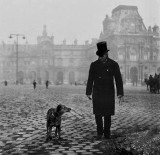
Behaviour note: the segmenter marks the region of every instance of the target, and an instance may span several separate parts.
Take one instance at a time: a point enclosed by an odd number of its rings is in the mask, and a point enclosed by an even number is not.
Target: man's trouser
[[[103,133],[105,137],[106,137],[110,136],[110,132],[111,122],[111,115],[104,115],[106,116],[99,115],[95,115],[95,118],[97,126],[97,134],[99,135],[103,135]],[[103,121],[103,116],[104,118],[104,124]]]

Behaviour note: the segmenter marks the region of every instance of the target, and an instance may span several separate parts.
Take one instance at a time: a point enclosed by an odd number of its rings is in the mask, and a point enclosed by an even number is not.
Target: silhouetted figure
[[[99,59],[93,62],[92,62],[90,66],[89,73],[86,90],[86,94],[89,99],[92,100],[93,106],[93,112],[95,115],[95,119],[97,127],[97,139],[101,139],[103,135],[107,139],[111,138],[110,137],[111,117],[111,115],[114,115],[115,111],[115,97],[114,78],[115,80],[117,91],[117,96],[119,100],[119,104],[121,105],[124,93],[123,90],[123,84],[121,74],[118,63],[109,58],[108,55],[107,43],[105,42],[99,42],[98,44],[97,42],[97,47],[98,51],[96,53]]]
[[[8,83],[5,79],[4,84],[6,87],[8,84]]]
[[[36,84],[37,84],[35,80],[34,79],[33,84],[34,90],[36,88]]]
[[[48,89],[49,83],[48,79],[45,84],[46,84],[46,89]]]

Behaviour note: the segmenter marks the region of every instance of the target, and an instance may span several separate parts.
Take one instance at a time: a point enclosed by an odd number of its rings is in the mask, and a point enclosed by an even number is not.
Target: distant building
[[[79,45],[77,39],[74,40],[73,44],[69,45],[68,46],[66,38],[61,45],[54,44],[54,36],[48,36],[47,33],[46,27],[44,24],[42,35],[37,37],[37,44],[33,45],[27,43],[27,41],[25,45],[19,45],[18,60],[18,69],[19,73],[18,80],[21,83],[31,83],[35,79],[38,83],[43,83],[47,80],[53,83],[58,84],[62,83],[65,84],[73,84],[76,82],[82,83],[87,80],[89,66],[91,62],[97,59],[96,52],[96,43],[99,41],[107,41],[110,51],[109,53],[110,57],[117,61],[119,63],[124,82],[127,83],[131,83],[136,78],[140,84],[146,76],[147,78],[149,74],[160,73],[160,33],[159,28],[156,24],[155,26],[146,28],[136,6],[119,5],[119,6],[112,10],[112,14],[110,18],[107,14],[103,22],[103,29],[100,34],[99,38],[93,38],[91,42],[85,41],[84,45]],[[0,80],[16,81],[16,44],[5,44],[3,41],[0,47]]]

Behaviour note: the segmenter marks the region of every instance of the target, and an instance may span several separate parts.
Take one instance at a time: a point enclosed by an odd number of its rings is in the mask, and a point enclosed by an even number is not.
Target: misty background
[[[83,44],[87,40],[91,41],[91,38],[99,38],[100,33],[102,30],[102,23],[106,15],[111,16],[113,9],[119,5],[132,5],[138,7],[138,11],[143,20],[146,27],[156,25],[160,26],[160,4],[159,0],[98,0],[0,0],[0,18],[1,22],[0,27],[0,41],[4,41],[6,43],[13,43],[13,40],[8,38],[11,33],[19,33],[25,35],[29,44],[37,44],[37,36],[41,34],[43,29],[43,25],[47,25],[47,31],[49,36],[53,35],[55,44],[61,44],[65,38],[68,44],[72,44],[75,39],[78,39],[78,44]]]

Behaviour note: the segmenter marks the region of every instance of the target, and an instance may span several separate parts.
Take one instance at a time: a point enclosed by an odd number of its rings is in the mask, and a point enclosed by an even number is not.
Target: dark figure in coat
[[[8,83],[5,79],[4,84],[6,87],[8,84]]]
[[[102,138],[103,134],[106,139],[110,138],[111,117],[111,115],[114,115],[115,111],[115,97],[114,78],[115,80],[116,87],[117,91],[117,94],[119,101],[120,104],[121,102],[124,94],[123,89],[123,84],[121,75],[118,63],[109,58],[108,59],[108,54],[107,43],[105,42],[99,42],[98,44],[97,42],[97,47],[98,51],[95,53],[100,57],[96,61],[91,63],[89,71],[89,73],[86,90],[86,94],[89,99],[92,99],[93,103],[93,113],[95,114],[95,118],[97,126],[97,138],[100,139]],[[104,118],[104,124],[103,121],[103,116]]]
[[[34,90],[36,88],[36,84],[37,84],[35,80],[34,79],[33,84]]]
[[[49,83],[48,79],[46,82],[46,89],[48,89]]]

